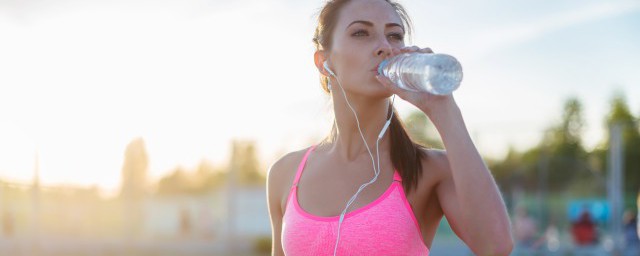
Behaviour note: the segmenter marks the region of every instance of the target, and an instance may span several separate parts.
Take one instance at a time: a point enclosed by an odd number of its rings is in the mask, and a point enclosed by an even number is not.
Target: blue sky
[[[138,136],[145,138],[151,160],[150,171],[152,181],[179,164],[188,168],[206,159],[216,165],[224,165],[228,159],[229,141],[234,138],[255,140],[266,165],[285,152],[306,147],[326,134],[331,120],[328,98],[321,92],[312,60],[314,17],[322,2],[285,0],[217,1],[192,0],[132,1],[21,1],[13,0],[0,2],[0,121],[0,179],[29,181],[33,169],[35,152],[39,155],[42,179],[46,183],[98,184],[111,191],[117,187],[124,149],[129,141]],[[525,149],[537,143],[545,129],[559,120],[564,100],[575,95],[583,102],[587,126],[584,135],[586,147],[593,147],[606,135],[601,123],[615,90],[624,91],[633,114],[640,115],[640,6],[638,1],[558,1],[543,3],[539,1],[434,1],[404,0],[404,4],[414,21],[414,44],[456,56],[462,62],[465,78],[455,96],[462,109],[469,129],[481,152],[488,157],[501,158],[509,147]],[[415,109],[403,101],[396,101],[402,115]]]

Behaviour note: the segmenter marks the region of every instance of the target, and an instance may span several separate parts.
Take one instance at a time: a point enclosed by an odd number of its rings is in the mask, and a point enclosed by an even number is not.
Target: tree
[[[158,183],[157,193],[163,195],[173,195],[188,194],[193,190],[193,186],[190,181],[190,177],[188,177],[187,171],[181,167],[176,167],[167,175],[161,178]]]
[[[509,148],[508,152],[504,159],[496,161],[488,159],[487,164],[501,190],[506,191],[511,191],[515,186],[526,189],[532,189],[533,184],[524,184],[529,180],[525,178],[523,159],[523,154],[517,151],[513,148]]]
[[[497,176],[511,174],[507,177],[496,177],[499,182],[508,183],[505,187],[516,186],[523,186],[526,190],[541,189],[553,191],[561,191],[566,189],[573,179],[581,175],[588,176],[588,168],[586,162],[587,154],[582,145],[581,135],[584,124],[584,120],[582,116],[582,105],[578,99],[573,97],[566,100],[563,109],[563,113],[559,122],[547,129],[541,141],[537,146],[520,153],[512,149],[502,162],[491,163],[489,167]]]
[[[537,168],[540,171],[548,171],[549,187],[552,190],[564,190],[575,177],[590,178],[590,172],[587,163],[588,156],[582,144],[581,136],[584,125],[584,120],[582,114],[582,105],[578,99],[572,97],[567,100],[564,105],[564,109],[562,118],[559,124],[549,129],[545,135],[540,146],[540,156]]]
[[[143,200],[147,193],[147,186],[148,156],[143,138],[138,138],[129,143],[125,151],[125,156],[122,171],[122,184],[120,197],[123,199],[123,210],[125,234],[129,240],[142,234],[143,225],[144,211]]]
[[[144,140],[141,138],[137,138],[130,142],[126,148],[125,152],[124,161],[122,168],[122,176],[121,195],[130,198],[138,200],[145,196],[146,192],[148,165],[149,162]]]
[[[174,195],[197,194],[207,193],[208,192],[223,184],[226,174],[219,170],[206,160],[202,160],[195,170],[188,170],[180,166],[175,168],[159,180],[157,186],[157,193],[161,195]]]
[[[232,141],[232,153],[229,171],[234,172],[236,181],[242,185],[260,185],[266,183],[265,177],[259,172],[262,168],[259,162],[255,145],[255,142],[251,141]]]
[[[616,93],[613,97],[610,105],[611,109],[605,119],[605,125],[608,129],[613,123],[619,123],[623,125],[623,130],[622,134],[624,157],[624,186],[626,195],[635,195],[640,188],[640,134],[638,120],[631,112],[627,104],[626,99],[622,93]],[[604,140],[604,145],[598,153],[598,157],[600,158],[601,168],[605,170],[608,168],[608,155],[609,135]]]
[[[439,148],[443,148],[443,144],[440,137],[435,128],[431,125],[427,117],[423,112],[417,111],[413,111],[406,117],[404,122],[407,132],[412,139],[416,142],[423,145],[430,147]]]
[[[209,162],[203,159],[198,166],[196,170],[194,175],[195,189],[198,192],[203,192],[208,191],[217,187],[221,186],[226,178],[226,174]]]

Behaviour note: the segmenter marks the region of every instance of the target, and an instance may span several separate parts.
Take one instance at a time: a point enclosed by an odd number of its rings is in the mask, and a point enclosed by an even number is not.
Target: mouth
[[[383,62],[379,63],[372,69],[370,70],[377,73],[378,73],[378,72],[380,65],[380,64]]]

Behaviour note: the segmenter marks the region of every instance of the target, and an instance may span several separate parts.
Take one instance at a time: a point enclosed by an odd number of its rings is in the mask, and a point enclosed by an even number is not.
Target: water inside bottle
[[[381,63],[379,67],[379,73],[385,75],[399,87],[413,92],[426,91],[434,94],[441,95],[449,94],[458,87],[462,78],[462,71],[460,65],[454,57],[442,54],[428,54],[410,55],[408,52],[395,57],[388,61],[386,60]]]

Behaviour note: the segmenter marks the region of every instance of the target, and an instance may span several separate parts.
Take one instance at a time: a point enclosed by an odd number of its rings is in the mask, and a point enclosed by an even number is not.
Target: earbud
[[[336,76],[334,72],[328,67],[328,64],[326,60],[323,64],[323,66],[325,69],[330,75],[335,77]]]

